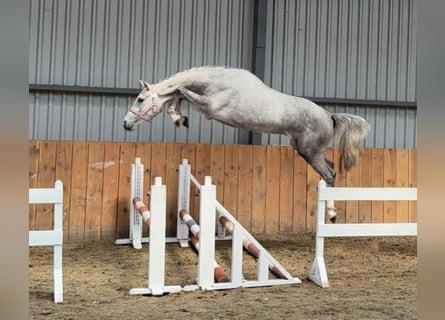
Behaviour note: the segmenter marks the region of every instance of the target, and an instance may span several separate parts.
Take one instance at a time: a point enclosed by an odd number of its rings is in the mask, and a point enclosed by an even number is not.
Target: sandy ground
[[[303,284],[256,288],[240,288],[232,290],[183,292],[156,297],[150,296],[133,296],[129,294],[130,288],[146,286],[148,253],[147,244],[140,251],[126,245],[114,245],[113,241],[105,242],[93,242],[64,245],[63,261],[64,269],[64,304],[54,304],[52,286],[52,249],[48,247],[29,247],[29,319],[133,319],[282,319],[380,319],[417,319],[416,306],[417,246],[416,237],[327,239],[325,247],[330,287],[322,289],[306,279],[314,256],[314,238],[310,235],[276,235],[272,236],[257,236],[257,240],[293,275],[301,279]],[[196,253],[190,248],[181,248],[176,244],[167,244],[166,269],[166,284],[183,286],[195,283],[197,259]],[[226,270],[230,269],[230,241],[218,241],[216,261]],[[256,261],[246,253],[243,272],[246,279],[256,276]]]

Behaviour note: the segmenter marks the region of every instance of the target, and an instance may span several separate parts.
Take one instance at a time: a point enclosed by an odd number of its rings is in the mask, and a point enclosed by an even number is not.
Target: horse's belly
[[[256,117],[252,114],[246,115],[239,115],[235,116],[214,115],[213,119],[223,123],[230,126],[244,129],[257,132],[281,134],[285,132],[283,125],[283,121],[277,121],[271,118],[267,119],[263,117]]]

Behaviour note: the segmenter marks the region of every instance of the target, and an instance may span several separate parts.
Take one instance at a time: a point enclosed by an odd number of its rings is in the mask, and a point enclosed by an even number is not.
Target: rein
[[[155,85],[150,84],[149,86],[149,90],[153,92],[151,98],[151,103],[149,104],[141,110],[137,110],[133,105],[129,110],[129,111],[137,115],[137,116],[145,121],[150,122],[151,118],[147,115],[148,111],[153,110],[154,113],[157,113],[159,108],[158,101],[158,96]]]

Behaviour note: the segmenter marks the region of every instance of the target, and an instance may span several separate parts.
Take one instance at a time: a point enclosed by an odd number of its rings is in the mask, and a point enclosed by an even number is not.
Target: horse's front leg
[[[182,115],[180,111],[180,107],[182,99],[178,96],[175,96],[167,110],[167,112],[170,116],[172,120],[175,124],[177,127],[184,126],[188,128],[189,127],[188,123],[188,119],[187,117]]]
[[[313,167],[316,172],[320,174],[322,178],[326,183],[328,187],[334,187],[335,183],[335,179],[336,175],[334,169],[334,164],[330,161],[324,158],[324,153],[321,153],[313,155],[308,153],[303,153],[300,151],[298,151],[301,156]],[[333,200],[328,200],[326,203],[326,214],[328,215],[329,219],[332,223],[336,223],[336,212],[334,202]]]

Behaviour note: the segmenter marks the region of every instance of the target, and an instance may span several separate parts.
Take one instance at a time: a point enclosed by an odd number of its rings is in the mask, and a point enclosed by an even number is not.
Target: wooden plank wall
[[[320,177],[289,146],[273,146],[145,143],[125,143],[70,141],[41,141],[31,140],[29,144],[29,187],[52,187],[57,178],[64,182],[64,234],[66,242],[121,238],[128,237],[128,230],[130,195],[130,169],[135,157],[140,157],[145,167],[144,190],[148,191],[155,176],[161,176],[167,187],[167,232],[170,237],[175,235],[178,184],[177,170],[182,158],[188,159],[192,166],[192,172],[201,183],[206,175],[210,175],[217,188],[217,198],[251,233],[264,233],[291,232],[310,233],[315,231],[316,187]],[[417,187],[416,149],[362,149],[358,165],[346,174],[337,173],[337,186],[386,186]],[[415,222],[417,218],[417,203],[408,201],[337,201],[338,222]],[[47,229],[52,227],[52,206],[42,205],[29,205],[29,230]],[[192,188],[191,213],[198,221],[198,191]],[[325,155],[338,166],[338,149],[329,149]],[[150,201],[145,196],[144,200],[148,206]]]

